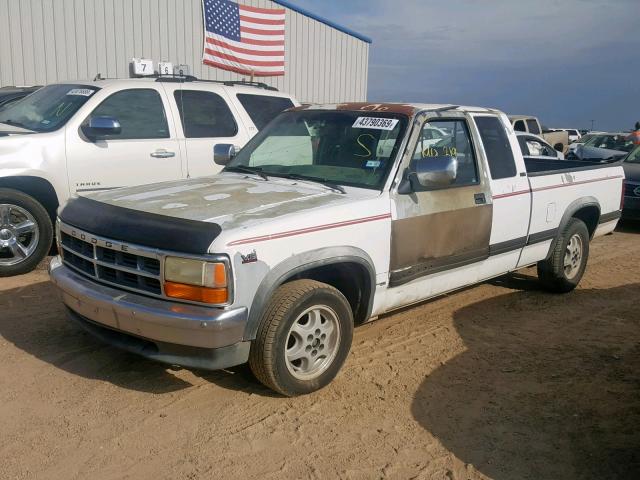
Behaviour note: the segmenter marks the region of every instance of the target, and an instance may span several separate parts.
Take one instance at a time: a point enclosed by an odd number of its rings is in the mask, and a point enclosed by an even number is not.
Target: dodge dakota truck
[[[72,199],[60,210],[57,224],[60,255],[51,262],[50,273],[72,320],[105,342],[159,361],[193,368],[220,369],[248,362],[257,379],[286,397],[309,393],[327,385],[337,374],[349,353],[354,326],[399,308],[535,264],[540,281],[549,292],[569,292],[577,286],[587,266],[590,239],[613,231],[620,216],[624,176],[621,164],[594,164],[530,157],[524,159],[513,128],[505,114],[491,109],[448,105],[348,103],[335,105],[296,107],[280,114],[236,154],[231,144],[215,146],[213,159],[226,167],[215,176],[113,190]],[[435,144],[422,131],[435,128],[446,134]]]

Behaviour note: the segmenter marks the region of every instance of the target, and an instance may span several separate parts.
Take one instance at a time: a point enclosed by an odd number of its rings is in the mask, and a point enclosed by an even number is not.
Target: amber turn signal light
[[[212,304],[222,304],[228,302],[228,292],[227,288],[210,288],[179,283],[167,281],[165,281],[164,286],[165,294],[166,296],[179,299]]]

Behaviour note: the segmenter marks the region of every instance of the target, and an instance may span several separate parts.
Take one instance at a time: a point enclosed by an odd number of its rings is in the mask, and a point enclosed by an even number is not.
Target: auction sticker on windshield
[[[398,119],[385,118],[375,117],[358,117],[352,126],[352,128],[362,128],[384,130],[393,130],[399,121]]]
[[[88,89],[87,89],[76,88],[71,90],[65,95],[74,95],[87,96],[91,96],[94,92],[94,90]]]

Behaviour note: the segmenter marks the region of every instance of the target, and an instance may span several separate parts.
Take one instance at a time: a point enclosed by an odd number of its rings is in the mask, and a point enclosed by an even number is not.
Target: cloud
[[[637,24],[640,17],[639,0],[544,0],[535,2],[507,0],[480,1],[464,0],[386,0],[350,1],[326,0],[322,3],[299,0],[298,4],[373,38],[370,55],[369,98],[373,100],[427,101],[437,103],[449,102],[498,107],[512,113],[538,114],[547,125],[587,127],[594,118],[597,128],[614,130],[630,128],[640,117],[640,64],[637,60],[640,47]]]

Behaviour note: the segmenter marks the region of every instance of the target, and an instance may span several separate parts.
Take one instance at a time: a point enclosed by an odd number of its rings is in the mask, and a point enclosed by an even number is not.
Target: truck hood
[[[331,204],[353,201],[353,194],[340,194],[320,185],[271,177],[267,181],[235,173],[221,173],[215,176],[117,189],[89,195],[88,198],[115,206],[165,216],[218,224],[225,230],[262,222],[286,215]],[[379,193],[371,190],[371,195]]]

